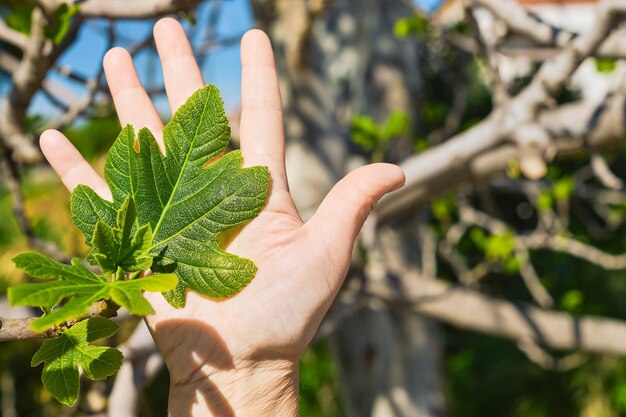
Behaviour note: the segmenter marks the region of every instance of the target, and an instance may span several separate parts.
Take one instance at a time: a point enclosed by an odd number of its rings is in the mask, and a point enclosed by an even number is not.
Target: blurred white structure
[[[502,81],[507,85],[517,78],[521,78],[530,74],[535,63],[540,62],[552,56],[560,49],[556,46],[538,45],[526,36],[510,32],[506,23],[486,8],[476,10],[475,17],[485,42],[492,45],[498,44],[497,70]],[[530,16],[553,27],[554,36],[571,36],[584,33],[592,29],[597,15],[597,0],[515,0],[519,5],[523,7]],[[591,103],[600,103],[614,84],[615,74],[598,72],[595,59],[588,59],[577,71],[571,80],[571,87],[580,91],[582,96]],[[464,0],[447,0],[435,14],[435,20],[444,27],[450,27],[464,19]],[[622,62],[617,62],[616,71],[624,71]]]

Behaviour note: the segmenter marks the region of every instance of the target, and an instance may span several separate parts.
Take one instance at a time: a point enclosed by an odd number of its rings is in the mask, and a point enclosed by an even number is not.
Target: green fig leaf
[[[269,170],[265,167],[242,168],[242,157],[240,151],[232,151],[214,161],[216,157],[225,152],[230,136],[230,131],[224,111],[223,103],[215,86],[209,85],[195,92],[179,109],[163,130],[164,154],[160,149],[152,133],[144,128],[139,131],[136,140],[133,128],[129,125],[123,129],[110,151],[105,166],[105,177],[113,196],[112,202],[103,199],[88,187],[80,186],[72,193],[71,207],[74,224],[85,234],[87,244],[92,245],[98,221],[114,228],[118,227],[115,214],[130,195],[136,204],[138,228],[149,225],[152,231],[152,242],[148,253],[155,258],[151,270],[158,272],[174,272],[179,278],[177,289],[164,294],[169,302],[178,307],[184,307],[186,288],[213,298],[227,298],[239,292],[254,276],[257,269],[252,261],[224,252],[219,246],[218,239],[219,234],[251,220],[259,213],[265,204],[269,188]],[[94,247],[94,258],[101,249]]]
[[[67,302],[30,323],[32,329],[40,332],[73,319],[83,317],[93,304],[101,300],[112,300],[132,313],[139,315],[153,314],[154,310],[143,296],[142,291],[162,292],[174,289],[178,280],[174,274],[158,274],[133,280],[111,281],[90,271],[77,259],[73,259],[71,265],[63,264],[36,253],[23,253],[13,259],[15,265],[33,277],[48,279],[52,278],[56,280],[18,285],[9,288],[7,294],[11,305],[20,305],[37,306],[46,309],[51,309],[67,298]]]
[[[136,218],[136,209],[133,199],[129,196],[119,209],[116,222],[116,227],[111,227],[101,219],[97,221],[92,240],[92,245],[96,253],[92,256],[104,274],[113,274],[117,272],[118,267],[127,272],[144,271],[150,268],[153,259],[149,252],[152,242],[152,231],[149,224],[143,225],[133,234]]]
[[[95,317],[77,323],[63,333],[60,337],[45,341],[32,358],[31,366],[36,366],[45,362],[42,374],[42,381],[46,389],[60,402],[71,407],[75,403],[78,396],[80,387],[78,365],[82,368],[86,376],[93,380],[103,379],[114,374],[121,367],[122,359],[122,354],[118,349],[102,346],[94,346],[90,342],[111,336],[118,330],[118,325],[112,321],[102,317]]]

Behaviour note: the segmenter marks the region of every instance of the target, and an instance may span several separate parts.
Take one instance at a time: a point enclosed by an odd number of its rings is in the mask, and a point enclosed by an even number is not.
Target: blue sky
[[[86,23],[79,33],[77,41],[61,56],[60,63],[85,76],[93,77],[99,70],[102,64],[102,56],[107,46],[104,34],[107,27],[106,21],[93,20]],[[206,81],[217,85],[221,90],[227,110],[239,107],[240,97],[240,69],[239,46],[237,42],[235,45],[213,49],[201,69]],[[222,2],[222,9],[216,30],[218,37],[229,38],[240,35],[254,26],[248,0],[232,0]],[[118,24],[116,30],[119,40],[115,45],[128,48],[132,44],[143,39],[151,33],[153,22],[139,21],[123,21]],[[146,87],[162,85],[161,69],[155,54],[141,53],[134,59],[140,77]],[[53,117],[60,112],[40,93],[35,98],[31,108],[33,112]],[[201,22],[207,21],[212,5],[209,1],[199,7],[197,17],[199,23],[193,41],[199,41],[203,34]],[[67,90],[78,97],[85,92],[78,83],[68,82],[66,78],[51,71],[50,77],[67,88]],[[159,111],[165,115],[169,114],[166,101],[163,97],[155,102]],[[187,21],[183,23],[189,34],[191,26]]]
[[[414,4],[426,11],[431,12],[437,9],[439,5],[443,3],[443,0],[413,0]]]
[[[221,90],[227,110],[237,108],[240,102],[240,69],[239,46],[237,42],[235,45],[216,49],[211,52],[202,68],[202,72],[206,81],[217,85]],[[81,30],[77,40],[60,59],[61,64],[83,75],[91,77],[96,74],[101,66],[102,56],[106,48],[106,39],[103,35],[106,30],[106,22],[99,20],[93,20],[86,23]],[[217,26],[217,37],[229,37],[238,36],[254,26],[249,0],[231,0],[222,2],[222,9]],[[117,33],[120,40],[116,46],[128,47],[151,33],[153,22],[139,21],[122,21],[117,26]],[[147,87],[163,85],[160,67],[154,54],[142,53],[136,57],[135,62],[141,79]],[[53,117],[61,113],[40,93],[35,98],[31,108],[33,112]],[[213,2],[203,2],[197,12],[198,29],[196,38],[191,41],[200,41],[202,23],[207,21]],[[84,94],[84,90],[76,83],[69,82],[63,77],[51,71],[50,77],[62,84],[72,93],[77,96]],[[434,11],[443,0],[413,0],[416,5],[427,11]],[[167,117],[169,111],[165,97],[155,100],[156,108]],[[189,34],[190,23],[184,23]]]

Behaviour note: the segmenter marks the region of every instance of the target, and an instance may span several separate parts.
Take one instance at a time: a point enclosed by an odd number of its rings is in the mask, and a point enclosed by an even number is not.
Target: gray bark
[[[287,143],[287,168],[292,194],[303,218],[308,218],[334,183],[350,170],[367,162],[350,142],[350,120],[354,114],[366,113],[382,123],[393,110],[403,110],[413,115],[417,108],[414,98],[419,87],[416,41],[399,42],[391,33],[396,19],[411,12],[402,2],[368,1],[326,2],[321,10],[310,2],[298,1],[254,2],[255,12],[259,25],[270,34],[277,58],[285,116]],[[415,416],[426,417],[442,415],[444,406],[440,373],[441,352],[438,325],[409,311],[393,310],[384,305],[370,306],[358,311],[339,326],[330,337],[340,372],[347,415],[385,417]],[[419,254],[418,241],[411,242],[410,252]],[[383,269],[383,279],[389,278]],[[407,149],[396,149],[400,154]]]

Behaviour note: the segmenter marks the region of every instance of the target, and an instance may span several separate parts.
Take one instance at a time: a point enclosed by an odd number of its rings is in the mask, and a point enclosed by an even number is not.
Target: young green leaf
[[[32,358],[31,366],[36,366],[45,362],[42,374],[42,381],[46,389],[60,402],[71,407],[75,403],[79,392],[79,378],[78,365],[80,365],[87,377],[93,380],[103,379],[115,373],[120,368],[122,360],[122,354],[118,349],[102,346],[94,346],[90,342],[111,336],[118,330],[118,325],[110,320],[102,317],[96,317],[79,322],[64,332],[60,337],[45,341]]]
[[[152,238],[152,231],[149,224],[144,225],[137,229],[133,236],[132,232],[136,217],[136,209],[133,199],[129,196],[124,202],[118,212],[116,226],[113,228],[101,220],[97,221],[92,240],[94,251],[93,257],[104,274],[115,274],[119,266],[125,272],[144,271],[151,267],[152,259],[148,252],[151,248]]]
[[[72,195],[71,207],[74,224],[85,234],[87,243],[91,244],[98,220],[116,228],[111,212],[115,212],[130,194],[137,205],[138,225],[151,225],[153,237],[150,253],[155,259],[152,271],[174,271],[180,280],[176,290],[165,294],[169,302],[176,306],[184,306],[186,288],[214,298],[229,297],[241,290],[252,278],[256,272],[256,267],[251,261],[224,252],[218,245],[218,234],[251,220],[260,212],[266,201],[269,185],[269,172],[266,167],[241,168],[242,157],[239,151],[229,152],[213,163],[212,159],[224,152],[230,137],[230,131],[217,87],[210,85],[197,91],[176,113],[163,130],[165,155],[162,154],[153,136],[147,129],[139,130],[137,142],[132,126],[123,129],[109,153],[105,167],[105,178],[113,194],[113,202],[105,201],[87,187],[79,185]]]
[[[39,254],[33,253],[27,253],[16,256],[13,260],[16,266],[35,278],[58,278],[52,281],[24,284],[8,288],[8,299],[12,305],[23,305],[36,306],[49,309],[57,305],[65,298],[70,299],[60,307],[31,322],[31,328],[36,331],[43,331],[51,327],[85,315],[88,309],[96,302],[110,299],[134,314],[141,315],[153,314],[154,310],[148,302],[142,295],[142,290],[158,292],[170,290],[176,287],[177,279],[174,274],[160,274],[129,281],[109,281],[104,277],[94,274],[82,265],[78,259],[73,259],[71,265],[62,264]]]
[[[48,25],[44,27],[44,36],[52,40],[55,45],[59,45],[63,40],[69,31],[73,16],[78,12],[80,5],[76,4],[70,6],[65,3],[61,3],[55,11]]]

